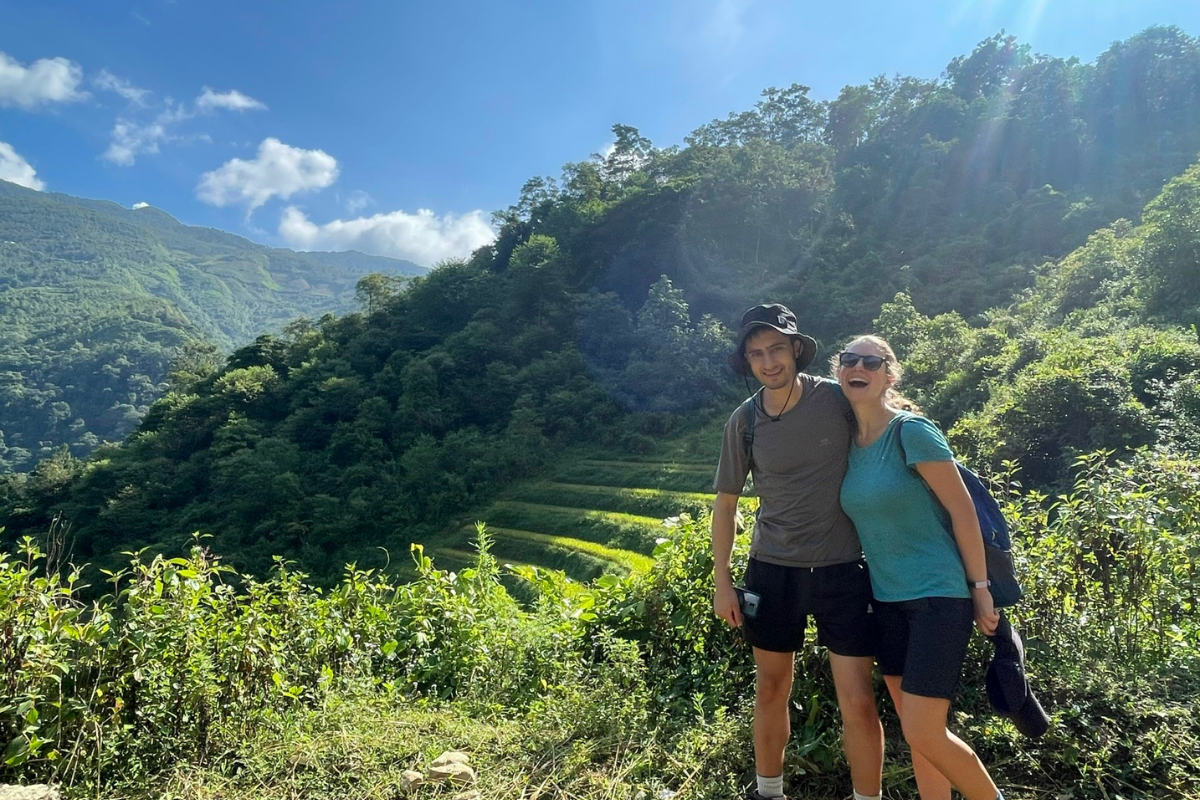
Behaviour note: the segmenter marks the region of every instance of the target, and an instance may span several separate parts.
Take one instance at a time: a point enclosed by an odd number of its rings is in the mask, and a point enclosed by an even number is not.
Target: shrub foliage
[[[479,527],[476,562],[456,573],[441,570],[415,545],[416,580],[400,585],[373,571],[349,568],[340,584],[320,591],[281,560],[266,580],[237,574],[197,541],[186,558],[132,556],[127,568],[107,575],[109,592],[87,605],[80,601],[79,571],[62,572],[28,539],[17,557],[0,556],[0,734],[4,748],[0,779],[57,780],[78,791],[137,790],[173,770],[196,764],[235,777],[249,742],[287,726],[281,722],[363,691],[431,708],[465,710],[479,718],[526,719],[532,740],[568,725],[571,737],[588,743],[588,767],[630,789],[679,785],[702,776],[692,789],[705,798],[733,791],[750,776],[748,715],[754,674],[748,647],[711,613],[711,558],[705,521],[684,516],[668,520],[650,571],[579,584],[554,571],[525,566],[513,568],[533,599],[523,606],[504,590],[485,528]],[[967,666],[957,725],[1005,781],[1034,790],[1071,784],[1080,797],[1200,792],[1200,770],[1188,754],[1200,747],[1199,664],[1200,463],[1144,451],[1130,464],[1111,465],[1102,453],[1080,459],[1074,489],[1053,503],[1008,481],[1008,505],[1029,597],[1010,613],[1027,640],[1031,675],[1055,721],[1050,733],[1036,744],[1020,740],[1009,725],[988,714],[981,688],[987,648],[976,645]],[[793,698],[794,734],[788,779],[813,791],[837,791],[844,780],[836,707],[822,653],[812,644],[804,648]],[[912,793],[894,718],[890,717],[888,783]],[[665,760],[622,770],[620,742],[636,741]],[[561,764],[529,765],[544,780],[563,780]],[[692,754],[684,763],[666,757],[682,751]]]

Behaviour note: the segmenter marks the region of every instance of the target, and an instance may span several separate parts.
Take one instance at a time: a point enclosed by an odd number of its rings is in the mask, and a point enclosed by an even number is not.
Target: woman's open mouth
[[[865,379],[861,378],[851,378],[847,380],[847,385],[857,388],[863,388],[869,385],[869,381]]]

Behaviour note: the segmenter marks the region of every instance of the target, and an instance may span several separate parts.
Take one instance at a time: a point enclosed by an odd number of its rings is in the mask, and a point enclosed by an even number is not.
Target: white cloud
[[[348,196],[345,202],[345,206],[348,213],[355,214],[371,205],[374,205],[374,199],[366,192],[359,190],[354,190]]]
[[[215,92],[209,87],[205,86],[196,100],[195,105],[198,111],[205,113],[218,109],[223,109],[236,111],[259,110],[266,110],[267,106],[262,102],[248,96],[235,89],[222,93]]]
[[[218,110],[231,110],[238,111],[267,109],[264,104],[235,90],[219,94],[205,85],[192,107],[166,99],[165,108],[151,121],[140,121],[125,117],[119,118],[111,133],[109,147],[101,157],[120,166],[133,166],[138,155],[158,153],[161,144],[186,138],[196,140],[211,142],[211,138],[206,132],[185,137],[172,132],[179,124],[203,114],[211,114]],[[94,80],[99,88],[111,89],[125,96],[127,92],[147,92],[132,86],[107,72],[103,72]]]
[[[45,190],[45,183],[36,177],[36,170],[8,144],[0,141],[0,180],[4,180],[39,191]]]
[[[110,145],[101,157],[120,166],[132,166],[139,154],[159,153],[159,144],[172,138],[167,127],[171,120],[167,114],[162,114],[150,123],[139,123],[125,119],[119,119],[112,130]]]
[[[27,67],[0,51],[0,107],[15,106],[30,108],[44,103],[69,102],[85,99],[90,95],[78,89],[82,79],[82,68],[77,64],[61,57],[40,59]]]
[[[398,211],[346,220],[337,220],[321,225],[311,222],[301,210],[293,206],[283,212],[278,231],[280,236],[291,246],[303,250],[322,249],[343,250],[354,249],[373,254],[405,259],[424,265],[431,265],[446,258],[463,257],[494,239],[495,233],[486,221],[487,216],[481,209],[458,216],[450,214],[438,216],[428,209],[420,209],[414,214]]]
[[[306,150],[289,146],[274,138],[267,138],[260,144],[257,157],[252,160],[232,159],[217,169],[203,175],[197,189],[197,197],[204,202],[218,206],[245,204],[250,212],[274,197],[287,199],[296,194],[330,186],[338,176],[337,160],[321,150]]]
[[[132,210],[139,210],[145,208],[150,207],[150,204],[146,202],[139,202],[132,205]]]
[[[147,97],[151,94],[149,90],[137,87],[127,80],[114,75],[106,69],[102,69],[92,80],[92,84],[98,89],[113,92],[134,104],[145,107]]]

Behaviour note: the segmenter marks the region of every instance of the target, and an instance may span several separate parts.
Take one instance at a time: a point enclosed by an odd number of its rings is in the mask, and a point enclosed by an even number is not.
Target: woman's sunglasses
[[[888,360],[883,357],[872,355],[862,355],[851,352],[841,352],[838,357],[839,366],[851,368],[857,365],[861,359],[864,368],[869,371],[876,371]]]

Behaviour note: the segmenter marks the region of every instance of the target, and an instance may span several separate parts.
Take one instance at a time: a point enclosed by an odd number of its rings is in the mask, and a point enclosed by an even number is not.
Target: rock
[[[473,785],[476,780],[476,774],[470,766],[460,763],[452,762],[441,766],[430,766],[427,775],[427,780],[433,782],[448,781],[452,783],[463,785]]]
[[[0,785],[0,800],[60,800],[60,795],[56,789],[46,784],[34,784],[32,785]]]
[[[452,800],[480,800],[482,794],[477,790],[470,790],[452,796]]]
[[[418,787],[426,781],[425,777],[423,773],[413,770],[406,770],[402,772],[400,782],[400,788],[402,792],[410,792]]]
[[[431,767],[442,767],[451,764],[469,764],[469,755],[460,751],[447,751],[442,753],[439,757],[432,762]]]

